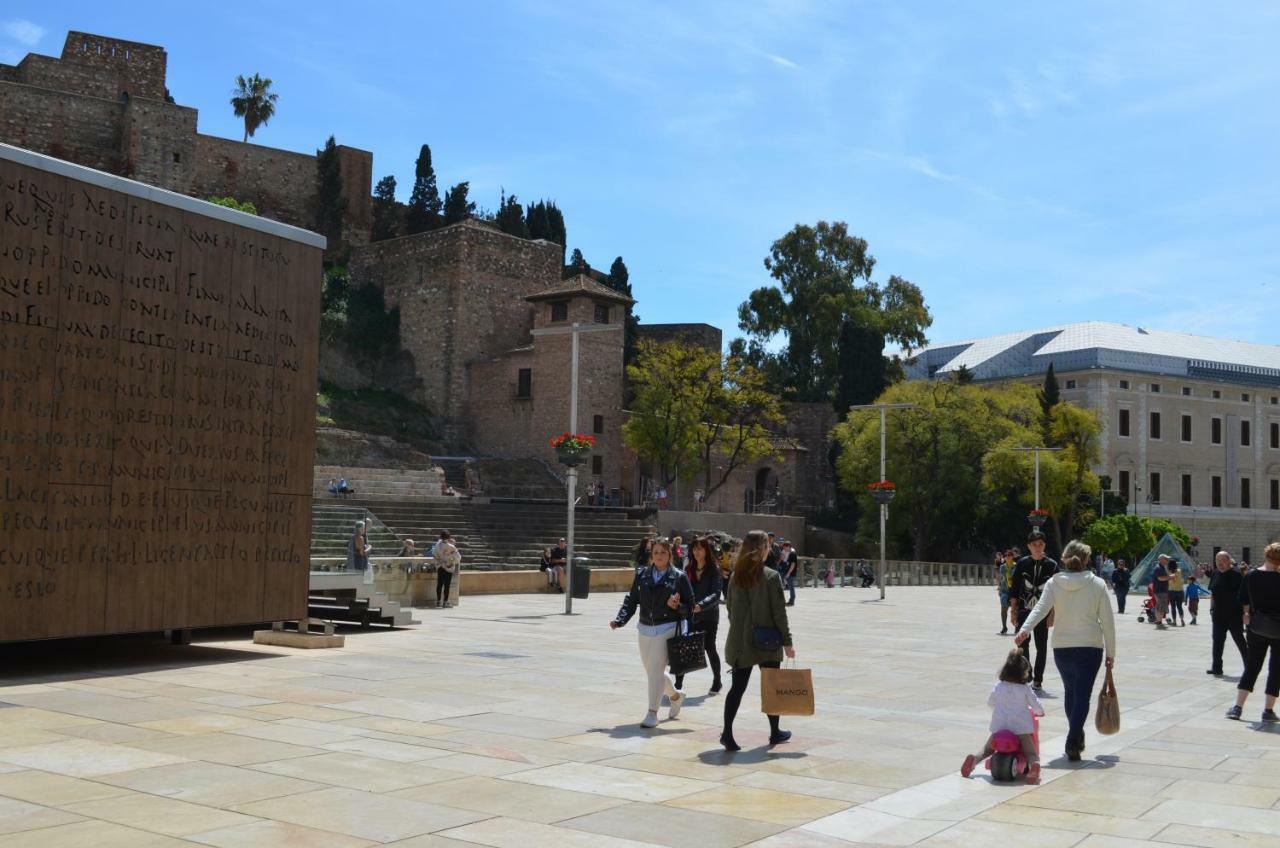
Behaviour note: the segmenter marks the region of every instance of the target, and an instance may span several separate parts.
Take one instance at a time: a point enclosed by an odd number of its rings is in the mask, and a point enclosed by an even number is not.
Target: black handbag
[[[754,626],[753,631],[753,643],[755,648],[762,651],[774,651],[783,648],[783,637],[779,628],[768,626]]]
[[[1280,640],[1280,617],[1273,614],[1260,612],[1251,612],[1248,630],[1252,633],[1270,640]]]
[[[691,630],[681,635],[678,626],[676,634],[667,640],[668,663],[671,673],[678,676],[706,668],[708,664],[705,649],[705,632],[698,630]]]

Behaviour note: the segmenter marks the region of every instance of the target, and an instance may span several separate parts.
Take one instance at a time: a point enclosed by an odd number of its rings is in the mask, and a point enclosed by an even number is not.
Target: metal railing
[[[996,581],[995,569],[987,563],[958,563],[888,560],[886,564],[885,585],[908,586],[994,586]],[[878,561],[861,559],[823,558],[801,557],[798,569],[798,584],[804,586],[828,585],[827,574],[832,573],[831,584],[835,586],[862,585],[859,563],[869,563],[873,572],[878,568]]]

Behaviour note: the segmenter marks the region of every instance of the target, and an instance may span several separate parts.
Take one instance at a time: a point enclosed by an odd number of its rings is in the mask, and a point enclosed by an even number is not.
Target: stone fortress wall
[[[352,247],[349,265],[354,285],[372,281],[382,288],[388,307],[400,307],[402,357],[412,358],[411,393],[435,413],[445,439],[461,450],[499,456],[554,459],[546,440],[569,427],[569,339],[557,336],[532,337],[531,329],[549,323],[548,302],[530,303],[525,297],[561,284],[564,254],[560,245],[512,237],[474,219],[431,232],[370,244],[372,153],[338,146],[347,206],[342,244],[330,246],[329,256]],[[0,141],[195,197],[226,196],[254,203],[262,217],[308,228],[314,224],[315,156],[198,133],[198,110],[175,104],[166,87],[167,53],[162,47],[71,31],[58,58],[31,54],[14,66],[0,64]],[[623,333],[582,335],[578,431],[596,435],[601,474],[583,469],[583,486],[602,480],[610,489],[624,484],[638,497],[640,483],[620,443],[624,412]],[[824,475],[825,439],[822,448],[807,453],[790,450],[741,471],[731,500],[740,501],[764,468],[774,474],[784,491],[813,502],[806,483]],[[705,323],[642,325],[642,337],[676,340],[722,349],[722,331]],[[586,294],[570,297],[570,320],[594,324],[596,299]],[[517,396],[521,369],[531,373],[532,396]],[[825,421],[790,435],[817,439]],[[621,322],[625,309],[613,302],[610,321]]]
[[[228,196],[254,203],[260,215],[300,227],[314,226],[315,156],[199,134],[197,110],[173,103],[166,86],[167,53],[161,47],[70,31],[59,58],[30,54],[14,66],[0,64],[0,141],[195,197]],[[344,190],[348,207],[343,239],[349,244],[366,244],[371,221],[372,153],[339,145]]]

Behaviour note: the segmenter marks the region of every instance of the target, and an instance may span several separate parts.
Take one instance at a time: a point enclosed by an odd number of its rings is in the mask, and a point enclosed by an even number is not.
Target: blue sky
[[[936,319],[929,338],[935,342],[1091,318],[1273,343],[1280,270],[1280,5],[1271,3],[725,2],[676,3],[434,2],[165,4],[7,1],[0,11],[0,61],[12,62],[30,50],[57,56],[68,29],[76,29],[163,45],[169,52],[169,86],[178,103],[197,107],[201,132],[240,138],[241,130],[227,103],[235,74],[259,72],[274,79],[281,98],[277,116],[255,140],[290,149],[316,149],[327,136],[375,152],[374,177],[394,173],[406,200],[419,144],[431,144],[442,187],[467,179],[480,205],[496,208],[501,187],[523,199],[554,198],[566,214],[569,242],[600,268],[624,255],[645,321],[707,321],[736,335],[736,308],[753,288],[770,282],[761,262],[771,242],[798,222],[840,219],[870,242],[881,280],[894,272],[920,285]]]

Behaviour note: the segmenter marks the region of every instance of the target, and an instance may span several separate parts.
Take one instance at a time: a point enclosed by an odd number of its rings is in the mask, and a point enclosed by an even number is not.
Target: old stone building
[[[579,335],[578,431],[595,435],[598,445],[584,479],[614,489],[622,487],[623,328],[630,299],[584,275],[562,282],[560,245],[506,235],[481,221],[468,220],[437,230],[370,244],[353,250],[350,267],[353,284],[376,283],[382,290],[388,306],[400,309],[401,345],[411,356],[421,384],[419,399],[437,414],[447,439],[463,449],[485,455],[555,460],[548,439],[569,429],[570,337],[560,332],[578,324],[592,329]]]
[[[226,196],[254,203],[260,215],[300,227],[313,228],[316,185],[316,156],[201,134],[197,130],[197,109],[176,104],[166,87],[167,55],[162,47],[71,31],[58,58],[30,53],[15,66],[0,64],[0,141],[195,197]],[[372,153],[340,145],[338,149],[347,208],[343,239],[350,244],[367,243],[370,226]]]
[[[486,456],[555,461],[548,439],[570,428],[571,327],[579,325],[578,432],[594,434],[598,447],[581,476],[583,489],[601,483],[623,503],[641,502],[650,482],[641,463],[622,446],[621,431],[625,416],[624,328],[631,299],[603,284],[600,271],[566,280],[561,245],[509,236],[483,220],[470,220],[425,233],[370,244],[372,153],[339,146],[346,211],[342,241],[329,255],[349,246],[352,284],[375,283],[390,307],[399,309],[401,352],[378,370],[334,350],[322,351],[322,374],[347,388],[391,387],[412,395],[436,415],[444,441],[456,451]],[[71,31],[58,58],[31,53],[15,65],[0,64],[0,141],[196,197],[225,196],[254,203],[261,216],[308,228],[315,224],[316,156],[200,134],[197,109],[176,104],[167,87],[167,53],[162,47]],[[833,421],[829,406],[792,405],[785,431],[777,433],[777,454],[739,469],[710,506],[735,511],[766,505],[775,510],[821,508],[832,491],[826,436]],[[721,329],[702,323],[642,324],[639,337],[684,342],[722,350]],[[673,487],[671,500],[691,503],[696,480]]]

